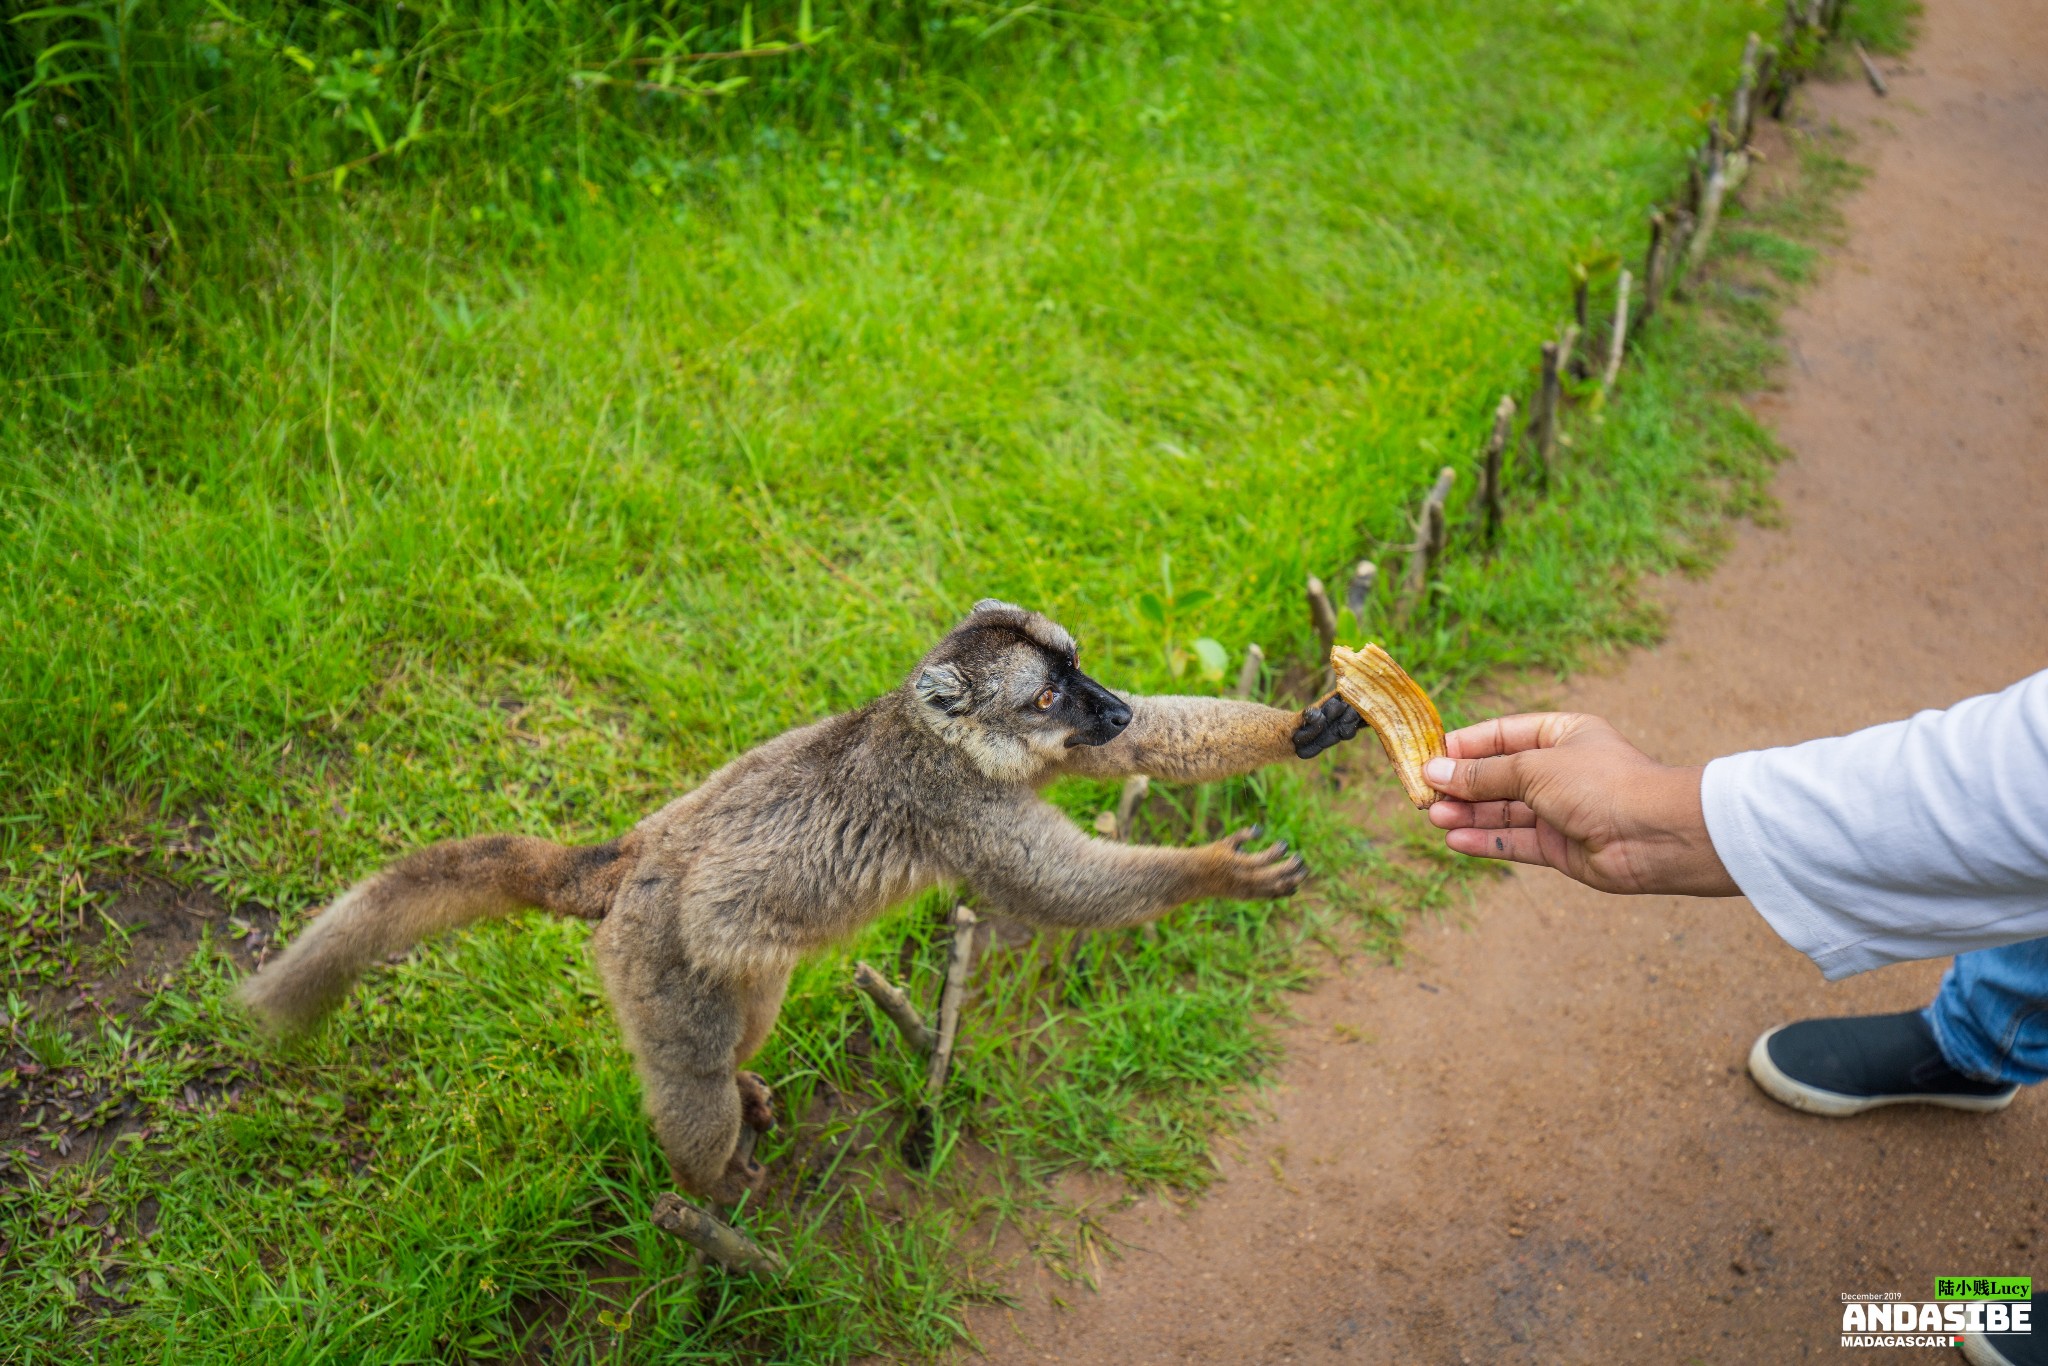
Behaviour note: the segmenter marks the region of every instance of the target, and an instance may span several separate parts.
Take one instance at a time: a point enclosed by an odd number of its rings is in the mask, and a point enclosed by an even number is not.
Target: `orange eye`
[[[1050,709],[1059,699],[1060,694],[1057,689],[1048,686],[1036,697],[1036,705],[1041,710]]]

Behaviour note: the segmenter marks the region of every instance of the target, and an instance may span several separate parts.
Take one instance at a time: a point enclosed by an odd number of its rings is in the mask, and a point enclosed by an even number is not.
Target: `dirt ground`
[[[1302,999],[1270,1120],[1223,1147],[1224,1184],[1188,1208],[1152,1199],[1104,1221],[1126,1253],[1105,1267],[1098,1295],[1043,1276],[1014,1285],[1019,1307],[981,1311],[972,1324],[994,1362],[1774,1363],[1835,1357],[1840,1291],[1896,1291],[1927,1299],[1935,1274],[2048,1274],[2048,1096],[2031,1093],[1989,1118],[1906,1108],[1835,1121],[1778,1108],[1750,1084],[1742,1064],[1756,1034],[1793,1017],[1911,1008],[1931,996],[1943,965],[1904,965],[1829,986],[1741,901],[1608,898],[1538,869],[1492,883],[1462,923],[1416,930],[1405,966],[1354,965]],[[1923,41],[1908,61],[1884,63],[1893,93],[1882,102],[1861,82],[1810,90],[1807,110],[1855,130],[1874,176],[1848,206],[1849,241],[1789,324],[1794,360],[1783,391],[1755,403],[1796,457],[1777,479],[1785,525],[1747,530],[1710,580],[1668,584],[1669,640],[1552,700],[1607,715],[1655,754],[1680,761],[1844,731],[1994,689],[2048,664],[2048,25],[2038,0],[1929,0]]]

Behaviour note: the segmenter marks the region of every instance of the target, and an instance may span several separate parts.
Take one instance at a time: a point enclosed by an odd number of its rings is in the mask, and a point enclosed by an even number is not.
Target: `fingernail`
[[[1424,766],[1424,775],[1431,783],[1441,785],[1451,780],[1455,772],[1455,763],[1446,757],[1431,758]]]

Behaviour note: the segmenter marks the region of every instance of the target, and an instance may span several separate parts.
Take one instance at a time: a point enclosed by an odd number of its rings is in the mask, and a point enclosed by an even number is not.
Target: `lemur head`
[[[959,747],[988,777],[1026,782],[1047,767],[1064,747],[1105,744],[1122,733],[1133,715],[1127,703],[1078,669],[1076,644],[1065,630],[1044,616],[998,600],[985,599],[921,661],[908,682],[920,719],[949,744]]]

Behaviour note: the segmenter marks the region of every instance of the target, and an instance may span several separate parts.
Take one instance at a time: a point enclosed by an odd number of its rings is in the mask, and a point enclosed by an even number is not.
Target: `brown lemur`
[[[415,853],[352,887],[238,990],[239,1001],[275,1029],[302,1028],[338,1002],[364,968],[434,932],[529,907],[599,922],[591,940],[598,967],[644,1085],[645,1103],[678,1184],[727,1205],[761,1182],[763,1170],[739,1144],[742,1126],[772,1127],[771,1092],[741,1066],[770,1034],[796,957],[849,935],[884,910],[935,884],[966,883],[995,911],[1041,926],[1098,929],[1139,924],[1191,900],[1284,898],[1302,884],[1307,867],[1281,843],[1253,851],[1254,829],[1199,847],[1153,847],[1094,839],[1036,793],[1062,774],[1206,782],[1318,752],[1357,733],[1360,718],[1338,697],[1300,713],[1212,696],[1120,696],[1079,671],[1075,641],[1046,616],[987,599],[920,661],[904,684],[857,710],[789,731],[737,758],[612,842],[574,849],[533,837],[500,835],[449,841]]]

